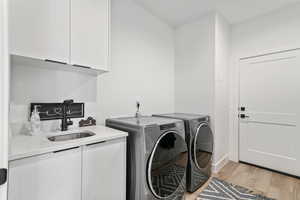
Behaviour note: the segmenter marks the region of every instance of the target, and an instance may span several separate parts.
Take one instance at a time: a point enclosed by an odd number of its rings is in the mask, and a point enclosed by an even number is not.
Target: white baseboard
[[[227,154],[225,154],[221,159],[212,165],[212,169],[213,173],[217,173],[228,163],[229,159],[229,155]]]

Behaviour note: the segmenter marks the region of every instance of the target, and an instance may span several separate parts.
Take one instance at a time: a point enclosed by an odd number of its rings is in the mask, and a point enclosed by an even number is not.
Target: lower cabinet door
[[[57,152],[14,161],[9,162],[9,185],[8,200],[81,200],[81,149],[79,148]]]
[[[83,200],[126,200],[126,139],[124,138],[122,139],[114,140],[106,142],[85,146],[83,149],[83,176],[82,174],[83,182]]]

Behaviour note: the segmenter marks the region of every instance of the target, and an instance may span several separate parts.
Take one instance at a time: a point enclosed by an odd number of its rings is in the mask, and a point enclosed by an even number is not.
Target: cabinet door
[[[9,162],[9,187],[8,200],[81,200],[81,148],[75,149],[57,153],[53,153],[15,161]]]
[[[70,20],[70,4],[69,0],[10,0],[9,11],[10,15],[9,17],[10,39],[10,53],[12,54],[29,57],[40,59],[46,59],[64,62],[69,62],[70,34],[70,30],[69,26]]]
[[[125,138],[120,140],[116,140],[87,146],[83,148],[83,176],[82,174],[83,182],[83,200],[125,200],[126,198],[126,142]]]
[[[71,64],[94,68],[101,70],[108,70],[108,66],[110,61],[109,56],[110,22],[110,0],[71,0]]]

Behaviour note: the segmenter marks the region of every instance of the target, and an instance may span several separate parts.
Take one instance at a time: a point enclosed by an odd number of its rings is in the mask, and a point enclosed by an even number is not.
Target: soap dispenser
[[[34,135],[38,135],[41,131],[41,122],[39,113],[38,108],[39,107],[41,106],[36,105],[35,107],[34,105],[34,110],[32,112],[30,120],[31,128],[31,134]]]

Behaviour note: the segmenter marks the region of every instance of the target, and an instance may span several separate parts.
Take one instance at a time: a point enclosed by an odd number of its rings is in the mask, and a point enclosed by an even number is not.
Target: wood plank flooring
[[[282,174],[259,168],[249,165],[238,163],[233,162],[229,162],[218,174],[214,174],[213,176],[231,183],[245,187],[259,194],[272,198],[279,200],[300,200],[300,179],[288,176]],[[206,184],[196,192],[192,194],[187,194],[185,200],[195,200],[200,192],[208,185]]]

